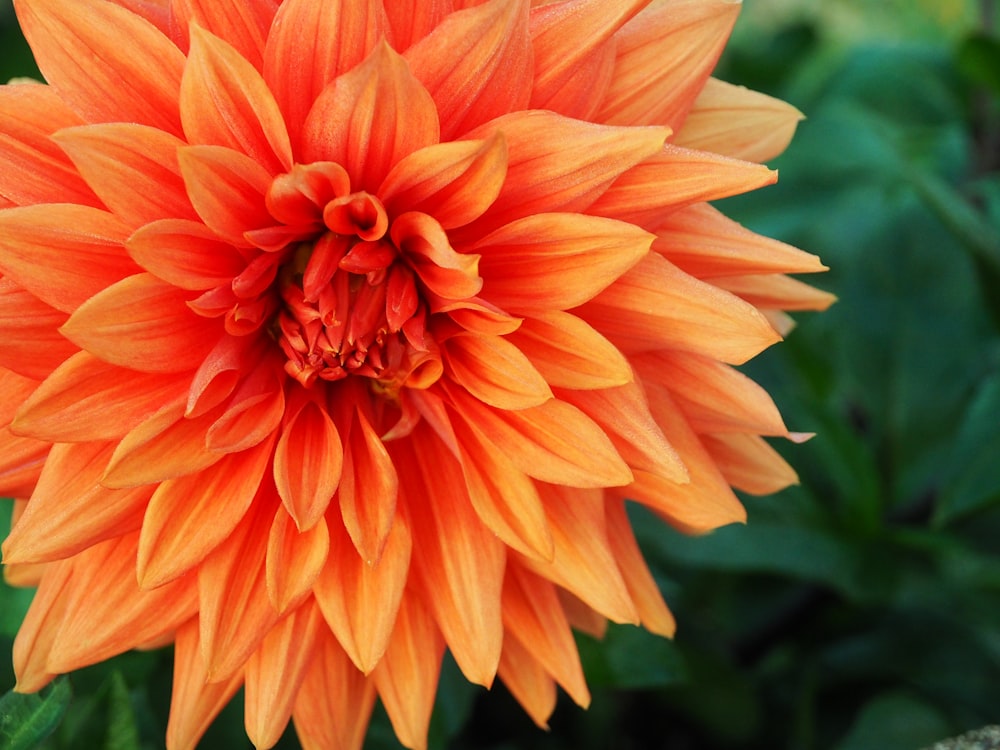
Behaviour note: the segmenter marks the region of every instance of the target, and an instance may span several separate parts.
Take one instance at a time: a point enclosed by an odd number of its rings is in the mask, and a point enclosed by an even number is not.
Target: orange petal
[[[548,720],[555,709],[557,700],[557,691],[555,682],[546,670],[518,639],[508,633],[505,637],[498,673],[505,686],[533,721],[542,729],[548,729]]]
[[[638,227],[612,220],[567,213],[532,215],[502,227],[476,243],[473,249],[482,255],[478,269],[484,280],[483,297],[507,311],[518,312],[573,308],[591,299],[634,265],[648,253],[654,237]]]
[[[394,48],[400,51],[406,50],[436,28],[455,8],[454,0],[382,0],[392,33],[388,35],[392,40]]]
[[[426,750],[428,729],[436,691],[444,648],[444,642],[432,618],[418,599],[410,594],[403,600],[388,649],[373,674],[380,698],[388,714],[396,736],[403,745],[414,750]]]
[[[167,373],[196,369],[217,341],[221,332],[218,322],[197,315],[186,305],[189,295],[147,273],[142,273],[127,278],[105,289],[80,306],[59,331],[75,344],[110,363],[142,372]]]
[[[576,312],[627,354],[658,349],[673,349],[698,354],[732,364],[741,364],[780,339],[767,320],[757,309],[733,295],[685,274],[657,254],[649,254],[605,290]]]
[[[243,674],[239,671],[227,680],[212,682],[207,674],[200,641],[198,619],[192,618],[177,630],[174,648],[174,673],[169,718],[166,731],[166,745],[172,750],[195,750],[199,740],[214,719],[243,684]]]
[[[795,107],[780,100],[745,88],[709,78],[673,141],[680,146],[717,153],[734,158],[757,162],[766,162],[781,154],[791,141],[798,123],[805,117]]]
[[[272,226],[275,222],[268,214],[265,197],[271,181],[269,173],[256,162],[241,153],[219,146],[191,146],[180,150],[178,156],[187,191],[193,205],[205,224],[230,245],[243,248],[252,247],[252,243],[243,236],[247,232]]]
[[[521,471],[539,480],[576,487],[602,487],[628,484],[632,474],[603,431],[579,410],[563,401],[552,399],[539,406],[517,411],[496,410],[452,387],[448,392],[451,404],[468,423],[475,426],[482,438],[511,460]]]
[[[44,574],[14,640],[12,652],[13,667],[17,678],[16,691],[26,693],[36,692],[52,680],[55,674],[47,669],[47,661],[65,612],[67,603],[72,592],[71,579],[73,572],[72,560],[64,560],[46,566]]]
[[[14,435],[8,427],[0,429],[0,497],[25,498],[31,495],[37,483],[48,456],[50,447],[50,443]]]
[[[564,588],[558,588],[557,593],[568,620],[573,629],[586,634],[597,640],[602,640],[606,634],[608,623],[607,619]]]
[[[289,614],[270,631],[247,662],[245,676],[245,725],[249,739],[260,750],[273,747],[279,740],[291,716],[297,693],[310,663],[313,658],[319,629],[325,626],[318,608],[314,602],[308,602]]]
[[[424,84],[436,103],[442,127],[442,140],[450,140],[500,115],[526,108],[531,94],[532,52],[528,31],[529,0],[491,0],[477,6],[451,14],[404,54],[416,77]]]
[[[538,405],[551,398],[553,394],[545,380],[528,359],[514,344],[499,336],[489,336],[468,333],[455,335],[445,342],[446,370],[452,381],[463,387],[484,403],[502,409],[520,409]]]
[[[151,487],[122,490],[107,489],[99,484],[102,472],[111,454],[111,445],[99,442],[76,444],[58,443],[53,446],[23,515],[24,522],[15,526],[3,544],[4,563],[23,561],[38,562],[64,558],[78,553],[99,542],[135,531],[140,527],[144,508],[152,493]]]
[[[4,341],[0,352],[0,366],[34,379],[42,380],[79,349],[58,333],[58,328],[67,320],[67,315],[48,305],[7,278],[0,278],[0,340]]]
[[[337,429],[326,412],[310,399],[283,428],[274,456],[274,476],[276,485],[285,507],[300,531],[308,531],[322,518],[339,484],[343,463],[344,449]]]
[[[684,117],[716,64],[740,11],[740,3],[729,0],[669,0],[653,7],[624,26],[616,36],[617,50],[613,81],[596,116],[599,121],[623,125],[663,124],[677,130],[684,121]]]
[[[701,439],[727,481],[736,488],[753,495],[767,495],[775,493],[798,483],[798,476],[788,463],[762,438],[756,435],[733,433],[716,435],[704,435]]]
[[[249,336],[224,336],[218,342],[215,347],[206,357],[194,375],[189,392],[186,412],[186,416],[193,417],[201,416],[228,399],[244,377],[245,373],[253,369],[247,366],[248,362],[260,363],[260,358],[254,356],[257,343]]]
[[[776,182],[778,174],[764,166],[704,152],[690,150],[667,144],[661,152],[625,173],[588,209],[588,213],[622,220],[655,230],[664,222],[671,212],[690,204],[719,199],[751,191]]]
[[[141,266],[155,276],[182,289],[201,291],[212,289],[222,284],[228,283],[245,269],[246,263],[235,248],[221,240],[201,222],[178,219],[165,219],[146,224],[128,239],[126,247],[129,255]]]
[[[55,442],[78,442],[119,438],[188,388],[184,376],[139,373],[114,366],[99,360],[88,352],[79,352],[68,359],[47,378],[23,404],[11,428],[17,434]]]
[[[338,76],[352,69],[368,56],[388,30],[388,22],[380,0],[284,0],[274,18],[266,43],[263,74],[283,113],[297,155],[301,153],[301,130],[305,119],[321,91]]]
[[[228,453],[242,451],[255,446],[272,435],[281,423],[285,406],[283,374],[273,360],[257,360],[254,368],[242,381],[224,407],[222,415],[211,426],[206,436],[206,444],[210,449]]]
[[[210,0],[173,0],[174,12],[189,21],[183,26],[186,33],[191,21],[229,44],[258,70],[262,67],[265,43],[279,4],[276,0],[249,0],[238,3],[221,3]]]
[[[779,274],[768,275],[745,275],[729,277],[717,277],[712,279],[713,284],[734,294],[759,308],[774,308],[784,310],[825,310],[836,300],[835,296],[798,280]]]
[[[19,23],[45,79],[59,91],[63,99],[89,122],[134,122],[149,125],[179,136],[178,95],[184,56],[162,33],[146,20],[123,8],[102,0],[18,0],[16,7]]]
[[[269,533],[265,571],[268,597],[280,615],[297,606],[309,594],[327,559],[329,551],[329,530],[323,518],[307,532],[299,532],[286,510],[282,507],[276,513]]]
[[[438,222],[428,215],[417,212],[409,212],[396,218],[391,229],[391,238],[423,284],[432,293],[451,300],[463,300],[476,294],[482,289],[482,283],[478,269],[479,255],[457,252],[451,245],[447,234]]]
[[[58,202],[74,203],[98,207],[101,203],[73,167],[68,158],[49,136],[57,130],[83,123],[50,86],[26,84],[3,86],[0,90],[0,119],[5,124],[0,137],[0,195],[18,205]]]
[[[153,588],[181,576],[200,562],[227,538],[247,512],[259,487],[273,450],[273,441],[266,441],[252,450],[228,455],[212,466],[197,473],[166,481],[160,484],[150,499],[143,522],[136,566],[140,585],[145,589]]]
[[[507,148],[502,133],[496,133],[485,141],[464,141],[436,144],[419,150],[404,158],[393,167],[377,192],[390,215],[398,215],[407,211],[418,211],[432,215],[444,229],[450,229],[464,225],[479,217],[492,203],[500,193],[506,174]]]
[[[557,310],[535,312],[524,320],[520,327],[507,337],[531,362],[549,384],[555,387],[578,389],[602,389],[625,384],[632,380],[631,369],[625,357],[605,338],[579,317]]]
[[[177,149],[186,144],[178,138],[155,128],[128,123],[112,123],[68,128],[59,131],[52,137],[66,152],[89,185],[112,212],[130,226],[139,226],[158,219],[169,217],[195,219],[196,215],[187,196],[177,159]]]
[[[407,155],[439,141],[439,124],[435,104],[426,90],[413,76],[405,60],[383,42],[357,67],[336,79],[323,90],[310,110],[303,127],[303,148],[305,161],[333,161],[342,165],[350,176],[354,190],[375,191],[395,164]]]
[[[391,529],[380,559],[376,565],[368,565],[358,554],[344,528],[335,522],[331,527],[330,555],[314,586],[316,599],[330,628],[346,653],[361,672],[370,674],[385,652],[391,636],[410,568],[412,541],[409,527],[398,517]]]
[[[197,26],[193,26],[191,32],[191,47],[181,84],[180,97],[180,112],[185,134],[191,144],[224,146],[247,155],[272,175],[287,171],[292,165],[291,146],[282,115],[274,98],[260,74],[240,53],[226,42]]]
[[[73,588],[58,635],[48,659],[49,670],[57,673],[68,672],[112,657],[170,633],[196,613],[197,596],[193,578],[176,581],[151,591],[140,590],[133,578],[138,531],[91,547],[73,558]]]
[[[71,312],[89,298],[107,286],[137,271],[138,267],[126,256],[123,245],[128,235],[128,227],[110,213],[89,207],[69,204],[46,204],[0,210],[0,272],[48,304],[64,312]]]

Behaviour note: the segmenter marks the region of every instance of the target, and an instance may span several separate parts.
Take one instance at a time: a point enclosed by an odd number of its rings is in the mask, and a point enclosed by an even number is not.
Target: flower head
[[[358,747],[377,695],[404,745],[423,746],[442,655],[448,648],[468,680],[489,686],[498,675],[537,723],[546,724],[558,684],[581,705],[589,700],[570,628],[600,632],[605,621],[636,623],[668,636],[675,625],[641,557],[624,512],[624,499],[639,501],[682,530],[703,531],[744,518],[731,487],[766,494],[794,481],[794,474],[760,436],[790,436],[765,392],[733,368],[776,341],[788,326],[784,310],[823,308],[830,297],[784,275],[823,269],[814,257],[746,231],[705,202],[773,183],[775,174],[759,163],[785,148],[799,115],[791,106],[709,78],[740,7],[729,0],[14,0],[19,19],[47,82],[0,88],[0,378],[0,491],[15,497],[15,524],[3,547],[7,579],[39,588],[14,647],[19,690],[36,691],[52,677],[137,647],[175,643],[176,663],[168,746],[191,747],[236,689],[245,686],[247,732],[258,748],[273,745],[291,718],[305,747]]]

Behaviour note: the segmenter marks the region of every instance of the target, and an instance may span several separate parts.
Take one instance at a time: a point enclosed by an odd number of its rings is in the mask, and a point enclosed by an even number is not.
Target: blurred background
[[[612,627],[601,645],[582,635],[578,641],[595,700],[587,712],[562,699],[547,733],[536,729],[500,685],[490,693],[467,685],[451,662],[444,669],[431,737],[432,748],[511,750],[914,750],[1000,720],[1000,41],[995,0],[745,0],[745,9],[717,76],[784,98],[808,115],[789,151],[774,163],[781,173],[779,185],[726,203],[721,208],[753,229],[819,254],[831,272],[809,280],[841,298],[828,313],[799,315],[797,330],[745,369],[773,394],[792,430],[819,433],[804,446],[778,446],[800,473],[801,485],[769,498],[746,498],[750,523],[700,538],[685,538],[635,513],[641,543],[680,625],[675,641],[663,641],[631,627]],[[171,654],[130,654],[74,674],[51,700],[66,714],[44,748],[161,748],[170,688]],[[0,694],[13,684],[9,648],[31,593],[4,588],[0,590]],[[30,56],[20,40],[8,1],[0,5],[0,77],[31,74]],[[238,699],[212,727],[202,747],[247,748]],[[386,719],[377,708],[366,749],[398,748]],[[0,536],[7,534],[9,504],[2,504]],[[279,747],[299,747],[290,730]]]

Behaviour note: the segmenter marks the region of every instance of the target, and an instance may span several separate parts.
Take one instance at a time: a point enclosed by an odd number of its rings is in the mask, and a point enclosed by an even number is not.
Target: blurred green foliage
[[[762,0],[749,6],[718,75],[789,100],[808,115],[791,149],[775,163],[782,175],[778,187],[726,202],[724,210],[754,229],[819,254],[832,271],[812,280],[841,299],[826,314],[799,316],[799,330],[746,369],[773,393],[792,429],[819,433],[813,441],[784,451],[801,476],[801,485],[772,498],[747,498],[750,522],[700,538],[684,538],[637,512],[639,539],[679,621],[678,637],[669,643],[630,627],[612,627],[602,644],[580,635],[579,645],[595,698],[587,713],[562,700],[547,734],[536,730],[500,686],[490,694],[465,684],[453,662],[446,661],[431,737],[432,748],[620,749],[909,750],[1000,720],[1000,43],[993,1],[931,0],[897,2]],[[8,732],[9,716],[18,716],[45,748],[161,748],[170,689],[171,655],[165,652],[134,653],[76,673],[40,695],[0,700],[0,750],[24,747],[25,735]],[[0,692],[14,684],[8,654],[29,594],[0,587]],[[5,7],[1,11],[2,75],[26,74],[31,65]],[[238,697],[208,732],[204,747],[246,747]],[[377,709],[367,748],[398,748],[383,712]],[[298,747],[290,730],[279,747]],[[0,537],[10,517],[0,515]]]

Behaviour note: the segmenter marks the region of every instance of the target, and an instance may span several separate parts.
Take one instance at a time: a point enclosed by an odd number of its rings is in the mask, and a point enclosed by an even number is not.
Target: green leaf
[[[683,661],[673,642],[633,626],[611,624],[604,639],[599,642],[585,635],[577,635],[577,641],[586,677],[592,686],[603,686],[632,689],[655,688],[682,682],[686,677]]]
[[[59,677],[39,693],[27,695],[10,691],[0,699],[0,750],[30,750],[38,745],[56,729],[65,714],[70,702],[72,693],[68,680],[64,677]]]
[[[107,700],[108,704],[108,711],[104,750],[138,750],[140,746],[140,739],[135,715],[128,688],[121,673],[117,671],[112,674],[109,684]]]
[[[958,69],[975,83],[987,88],[996,95],[1000,96],[1000,41],[983,33],[974,33],[965,39],[958,47],[955,57]]]
[[[910,750],[928,745],[951,734],[953,729],[940,712],[932,705],[916,696],[904,691],[894,691],[881,694],[872,700],[862,709],[847,735],[837,746],[835,750],[869,750],[874,747],[883,750]]]
[[[17,632],[34,595],[34,589],[24,589],[11,587],[0,577],[0,634],[13,638]],[[13,506],[12,500],[0,500],[0,540],[5,539],[9,533]]]

